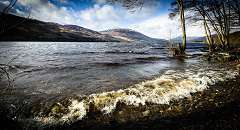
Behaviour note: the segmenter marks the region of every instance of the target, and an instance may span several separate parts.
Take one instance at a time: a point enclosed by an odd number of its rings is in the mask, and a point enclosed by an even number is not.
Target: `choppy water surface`
[[[77,94],[89,94],[94,92],[117,89],[122,88],[142,79],[148,78],[154,75],[159,74],[162,70],[174,67],[181,66],[185,64],[177,61],[171,60],[167,58],[168,54],[161,44],[159,45],[148,45],[128,43],[37,43],[29,43],[20,42],[16,43],[0,43],[0,60],[2,64],[7,63],[12,60],[10,64],[16,68],[12,76],[15,77],[15,84],[17,88],[21,88],[26,93],[44,93],[51,94],[67,92]]]
[[[80,120],[86,116],[89,111],[90,104],[92,104],[104,114],[108,114],[114,111],[119,102],[134,106],[150,104],[166,104],[175,99],[190,96],[190,93],[206,89],[211,85],[217,82],[227,80],[235,77],[238,73],[233,70],[228,69],[209,64],[202,61],[199,56],[202,54],[203,45],[197,44],[190,44],[188,50],[189,58],[182,60],[176,59],[169,57],[168,51],[164,44],[120,43],[75,43],[21,42],[7,42],[5,43],[0,43],[0,58],[1,64],[5,64],[10,61],[11,68],[9,70],[14,80],[14,87],[11,94],[7,93],[1,94],[1,101],[9,103],[16,110],[20,104],[28,109],[37,104],[40,107],[51,107],[56,102],[58,107],[64,107],[65,111],[56,119],[54,118],[56,113],[52,110],[48,115],[44,115],[41,108],[39,108],[34,113],[35,117],[34,120],[44,123],[54,122],[59,121],[63,122],[71,120]],[[68,100],[68,105],[64,105],[60,103],[63,98]],[[0,88],[3,89],[6,87],[3,80]],[[19,118],[27,118],[19,113]]]

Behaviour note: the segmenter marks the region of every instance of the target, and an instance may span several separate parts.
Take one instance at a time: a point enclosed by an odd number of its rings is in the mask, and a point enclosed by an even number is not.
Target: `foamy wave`
[[[62,120],[65,121],[72,120],[75,116],[77,120],[81,119],[85,116],[86,116],[87,113],[86,108],[84,101],[78,102],[80,101],[74,100],[73,99],[72,104],[67,108],[71,111],[70,112],[62,117]]]
[[[54,122],[51,120],[57,120],[63,122],[82,120],[90,111],[89,107],[92,103],[96,109],[104,114],[109,114],[113,112],[116,108],[118,103],[123,103],[127,105],[132,105],[136,107],[140,105],[153,104],[169,104],[173,100],[177,100],[182,98],[191,96],[191,93],[193,93],[207,89],[211,85],[213,85],[218,82],[223,81],[234,78],[239,75],[238,71],[233,70],[217,69],[215,67],[215,70],[206,68],[202,69],[197,68],[194,70],[177,71],[171,70],[167,71],[161,76],[152,80],[147,81],[134,85],[129,88],[116,91],[107,92],[96,94],[92,94],[86,97],[80,101],[76,100],[72,100],[70,105],[68,107],[68,113],[64,115],[58,119],[51,117],[45,117],[49,119],[40,118],[42,119],[37,119],[42,122],[47,122],[45,121]]]

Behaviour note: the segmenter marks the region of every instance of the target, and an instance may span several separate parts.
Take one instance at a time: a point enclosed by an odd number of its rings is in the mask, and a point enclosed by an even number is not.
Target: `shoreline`
[[[201,92],[196,92],[189,98],[180,99],[179,101],[175,101],[165,106],[171,108],[168,113],[166,110],[165,113],[161,115],[155,115],[154,119],[149,119],[149,117],[144,118],[137,121],[133,121],[122,123],[117,122],[113,121],[108,124],[100,125],[92,124],[88,122],[83,122],[79,121],[74,123],[70,125],[56,126],[47,127],[46,129],[60,129],[64,130],[71,129],[93,129],[91,130],[100,129],[146,129],[235,129],[240,128],[240,95],[239,97],[240,89],[240,76],[237,76],[236,79],[231,80],[218,83],[212,86],[208,89]]]
[[[68,124],[61,125],[59,124],[40,127],[40,129],[64,129],[121,129],[180,129],[215,129],[240,128],[239,121],[240,123],[240,95],[239,97],[240,89],[240,77],[239,74],[236,78],[227,81],[223,81],[211,86],[206,90],[194,93],[191,93],[191,96],[177,100],[171,101],[169,105],[160,105],[148,104],[144,106],[136,107],[123,104],[118,104],[117,110],[111,115],[114,115],[114,118],[110,118],[106,116],[101,115],[98,111],[93,108],[90,108],[91,114],[86,116],[89,117],[82,121],[72,122]],[[21,124],[25,125],[30,122],[18,122],[13,120],[8,117],[8,110],[2,109],[0,114],[1,118],[1,122],[6,125],[0,127],[6,129],[39,129],[39,127],[30,124],[23,128]],[[227,63],[226,65],[235,66],[239,67],[239,63],[235,62],[231,63]],[[146,116],[142,117],[142,113],[141,112],[145,111]],[[149,110],[154,110],[150,112],[144,110]],[[131,119],[126,121],[125,119]],[[125,114],[121,114],[121,112]]]

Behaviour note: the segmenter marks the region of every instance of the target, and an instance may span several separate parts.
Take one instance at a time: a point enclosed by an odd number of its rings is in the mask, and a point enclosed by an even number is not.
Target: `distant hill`
[[[153,38],[147,36],[139,32],[129,29],[110,29],[112,30],[101,31],[102,34],[108,35],[114,37],[118,39],[120,39],[130,42],[136,42],[153,43],[159,43],[166,42],[166,40]]]
[[[204,42],[206,40],[205,37],[187,37],[187,42],[190,43],[200,42]],[[181,44],[182,40],[182,36],[178,36],[180,37],[177,37],[171,40],[174,42],[179,43],[180,42]]]
[[[9,15],[1,15],[1,20],[6,19],[6,22],[4,22],[5,27],[7,27],[7,31],[6,29],[5,32],[0,34],[0,41],[56,41],[63,42],[67,41],[80,42],[106,42],[121,41],[121,39],[119,39],[112,37],[108,35],[105,35],[95,31],[78,26],[74,25],[62,25],[55,23],[44,22],[36,20],[28,19],[8,14]]]
[[[230,44],[234,46],[240,46],[240,31],[237,31],[230,34]],[[204,37],[187,37],[187,42],[190,43],[198,42],[202,42],[206,41],[206,38]],[[177,42],[182,42],[181,39],[182,41],[182,37],[178,37],[171,40],[175,41],[173,42],[179,43]],[[213,35],[213,39],[218,43],[219,43],[218,39],[216,35]]]

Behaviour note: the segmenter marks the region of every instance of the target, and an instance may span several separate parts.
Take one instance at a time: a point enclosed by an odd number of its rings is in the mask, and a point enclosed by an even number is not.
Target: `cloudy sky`
[[[135,30],[140,32],[151,37],[169,39],[169,35],[171,31],[172,37],[176,37],[181,35],[179,20],[177,19],[171,20],[167,17],[169,12],[171,0],[145,0],[146,2],[142,9],[136,9],[134,12],[127,10],[118,4],[110,4],[105,2],[105,0],[18,0],[17,4],[12,11],[12,13],[22,16],[27,16],[27,12],[31,11],[31,18],[49,22],[54,22],[62,24],[73,24],[98,31],[116,28],[127,28]],[[188,36],[202,36],[203,32],[202,29],[201,24],[189,25],[188,23],[187,30]],[[0,10],[9,3],[8,0],[0,0]]]

